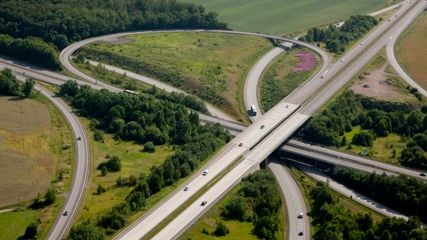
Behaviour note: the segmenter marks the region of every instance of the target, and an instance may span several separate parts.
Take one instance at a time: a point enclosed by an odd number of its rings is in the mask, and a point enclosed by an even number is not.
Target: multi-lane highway
[[[313,80],[296,90],[296,93],[285,99],[288,103],[282,101],[266,114],[267,115],[277,107],[284,107],[284,104],[294,103],[303,99],[303,95],[310,93],[316,93],[302,108],[291,115],[267,136],[245,156],[243,161],[234,168],[204,194],[157,234],[153,239],[172,239],[177,237],[183,231],[201,214],[235,184],[244,174],[248,172],[257,164],[261,161],[288,137],[304,122],[309,118],[309,114],[311,114],[321,106],[343,86],[356,73],[373,57],[371,56],[367,57],[371,52],[375,55],[386,42],[386,35],[396,31],[394,26],[389,29],[389,26],[393,25],[398,21],[400,25],[401,23],[415,17],[425,8],[425,2],[418,2],[415,8],[411,8],[409,2],[405,2],[402,7],[396,14],[399,16],[406,16],[401,20],[399,18],[387,20],[380,26],[369,36],[364,39],[365,43],[352,49],[339,63],[332,66],[329,72],[333,77],[324,88],[326,82]],[[208,202],[207,206],[201,207],[198,202],[202,200]],[[265,116],[255,123],[261,123]],[[329,79],[325,75],[322,79]]]
[[[285,139],[293,133],[302,123],[308,119],[309,115],[300,110],[295,113],[299,106],[315,93],[329,80],[329,76],[335,75],[344,65],[362,51],[366,45],[382,34],[387,27],[380,26],[378,29],[385,28],[381,31],[376,31],[365,39],[365,44],[361,45],[360,50],[353,48],[350,52],[354,50],[354,55],[350,55],[337,64],[329,68],[330,58],[320,53],[324,60],[324,64],[319,74],[314,77],[314,81],[311,81],[293,92],[286,102],[282,102],[271,111],[241,134],[236,137],[226,148],[222,150],[215,160],[210,162],[212,170],[208,176],[217,175],[232,162],[245,154],[245,160],[229,173],[226,177],[230,175],[230,179],[234,179],[237,183],[241,174],[233,170],[237,169],[244,170],[251,169],[256,166],[261,158],[265,158],[272,151]],[[217,193],[224,193],[229,185],[219,186],[219,192],[213,193],[213,199],[218,199]],[[57,80],[59,79],[49,75],[36,72],[40,76],[33,78],[40,79],[45,79],[50,78]],[[111,87],[93,79],[94,86],[110,89]],[[329,95],[337,90],[333,89],[329,92],[324,92],[315,96],[326,95],[323,99],[328,99]],[[194,184],[200,181],[200,176],[196,176],[187,184]],[[307,106],[314,106],[307,103],[304,107],[308,113],[316,110]],[[207,181],[195,186],[194,192],[198,189],[200,185],[204,185],[210,180],[205,176]],[[278,38],[276,39],[299,43],[301,42],[290,39]],[[169,205],[163,205],[171,199],[171,197],[158,206],[160,210],[162,205],[169,207]],[[136,234],[128,236],[131,238],[138,238],[143,235]],[[250,34],[252,35],[268,37],[268,35],[258,34]],[[285,136],[279,136],[284,129]],[[387,24],[390,25],[395,21],[394,19]],[[234,34],[235,32],[220,31]],[[116,87],[113,91],[120,91]],[[257,144],[256,149],[251,149]],[[316,48],[309,45],[307,46],[311,48]],[[278,136],[277,141],[273,138]],[[324,102],[319,101],[319,105]],[[67,56],[69,57],[74,50]],[[241,34],[249,34],[247,33],[238,33]],[[16,72],[23,71],[21,69]],[[398,14],[401,14],[399,9]],[[177,198],[182,199],[182,196]],[[149,214],[146,218],[148,220]],[[302,45],[308,45],[303,43]],[[262,141],[258,144],[261,139]]]
[[[213,160],[209,162],[209,175],[202,177],[198,176],[192,181],[188,182],[189,188],[193,190],[182,193],[182,191],[176,192],[166,200],[158,205],[158,207],[148,213],[136,223],[122,233],[117,237],[130,238],[139,238],[146,234],[193,195],[192,194],[204,186],[228,166],[239,158],[253,147],[258,141],[264,137],[297,109],[298,105],[287,103],[283,103],[276,107],[276,111],[272,111],[266,114],[267,117],[260,123],[253,124],[245,131],[236,136]],[[105,37],[101,37],[83,41],[73,45],[63,51],[61,55],[61,59],[68,70],[81,77],[79,71],[72,66],[69,62],[72,53],[85,44],[95,41],[101,40]],[[286,40],[306,46],[318,52],[324,59],[322,69],[326,69],[330,63],[330,57],[323,51],[310,45],[294,40],[290,40],[283,38],[277,38],[280,40]],[[215,32],[220,32],[232,34],[240,34],[267,37],[273,37],[268,35],[239,32],[221,31],[212,31]],[[108,36],[115,37],[136,33],[122,33]],[[96,79],[85,79],[92,82],[96,82]],[[143,228],[138,226],[144,226]]]

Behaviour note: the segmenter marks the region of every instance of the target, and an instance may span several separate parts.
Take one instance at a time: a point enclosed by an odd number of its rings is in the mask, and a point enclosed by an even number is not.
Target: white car
[[[304,216],[304,214],[303,213],[299,213],[297,217],[298,219],[302,219]]]
[[[208,174],[209,170],[207,169],[205,169],[202,175],[205,176]]]

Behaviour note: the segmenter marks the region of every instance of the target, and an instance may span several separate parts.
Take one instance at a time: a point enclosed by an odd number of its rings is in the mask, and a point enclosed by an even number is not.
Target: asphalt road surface
[[[301,191],[296,182],[291,175],[288,168],[284,166],[276,161],[271,161],[268,166],[270,168],[279,184],[280,188],[285,200],[288,219],[287,223],[288,227],[288,239],[291,240],[303,239],[308,240],[310,239],[310,225],[309,218],[307,215],[307,208],[305,202],[304,197]],[[298,218],[299,213],[303,213],[303,218]],[[305,234],[302,236],[298,236],[299,231]]]
[[[400,77],[408,84],[412,87],[417,89],[424,97],[427,97],[427,90],[422,87],[405,72],[400,65],[397,60],[395,54],[395,46],[397,41],[399,37],[403,31],[402,29],[404,29],[408,27],[408,25],[412,22],[407,22],[404,24],[400,25],[401,30],[399,30],[400,35],[399,33],[391,37],[388,42],[386,51],[388,60],[391,65],[395,70]]]
[[[264,159],[294,131],[304,123],[309,117],[305,112],[312,113],[322,105],[340,89],[345,83],[349,81],[354,74],[354,64],[349,65],[343,60],[339,62],[342,67],[335,67],[332,72],[334,77],[327,85],[326,88],[320,88],[326,84],[317,85],[317,89],[314,87],[305,88],[307,92],[313,91],[317,93],[314,98],[311,98],[307,105],[303,106],[303,111],[299,110],[287,118],[287,120],[276,128],[245,156],[244,160],[234,168],[197,200],[172,221],[156,235],[153,239],[173,239],[177,237],[214,203],[220,199],[230,188],[257,164]],[[358,51],[351,50],[349,54],[346,54],[348,61],[352,62],[357,57],[359,58],[355,61],[360,68],[365,65],[367,61],[363,64],[366,55],[370,54],[370,50],[374,50],[378,42],[384,44],[383,40],[387,38],[377,29],[390,33],[393,29],[388,32],[388,26],[395,22],[398,18],[387,21],[377,28],[373,35],[378,34],[379,39],[372,44],[374,47],[369,47],[367,53],[358,56],[371,42],[366,40],[369,36],[365,39],[366,45],[361,44]],[[424,8],[424,2],[419,4],[408,12],[409,6],[404,6],[399,10],[397,14],[405,14],[405,17],[399,24],[411,17],[419,14]],[[266,114],[267,115],[278,107],[283,107],[282,101]],[[209,203],[201,208],[200,201],[206,201]],[[313,86],[311,80],[310,83],[303,86],[300,90],[309,85]],[[340,70],[339,74],[335,74]],[[261,122],[257,121],[255,124]]]
[[[337,182],[320,172],[310,167],[299,164],[297,167],[303,171],[308,175],[314,179],[323,183],[327,183],[330,188],[346,197],[350,198],[354,201],[383,215],[389,217],[394,217],[399,218],[408,219],[408,217],[373,200]]]
[[[261,106],[259,103],[258,98],[259,94],[258,89],[259,83],[261,79],[262,74],[269,64],[278,56],[286,50],[283,46],[279,46],[274,48],[261,57],[256,63],[250,70],[245,80],[243,93],[245,109],[247,110],[251,109],[251,106],[254,105],[258,113],[254,116],[250,114],[249,115],[250,120],[253,122],[257,120],[261,117],[262,113]]]
[[[67,231],[68,231],[80,205],[83,197],[86,184],[88,180],[90,163],[89,158],[89,146],[87,137],[83,127],[79,121],[77,116],[74,115],[70,107],[59,98],[55,97],[54,94],[36,83],[34,88],[46,97],[59,109],[66,119],[72,129],[75,145],[75,160],[73,177],[70,191],[67,193],[65,202],[61,210],[60,214],[57,218],[51,230],[48,234],[47,240],[56,240],[61,239]],[[21,80],[26,78],[18,75],[17,78]],[[67,216],[62,215],[66,211],[68,212]],[[76,140],[79,136],[82,140]]]

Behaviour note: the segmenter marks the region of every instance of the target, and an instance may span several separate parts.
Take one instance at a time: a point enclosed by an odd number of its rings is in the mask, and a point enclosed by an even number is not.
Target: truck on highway
[[[255,105],[251,105],[250,108],[250,112],[252,116],[256,116],[257,115],[257,111]]]

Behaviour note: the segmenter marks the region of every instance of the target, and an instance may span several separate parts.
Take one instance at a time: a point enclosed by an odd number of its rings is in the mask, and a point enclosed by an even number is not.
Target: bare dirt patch
[[[396,87],[391,75],[386,72],[388,66],[388,62],[379,68],[359,76],[359,80],[350,88],[355,93],[379,99],[391,101],[400,101],[413,100],[413,97],[408,95],[404,93],[397,87]]]
[[[51,120],[48,108],[40,102],[29,99],[22,100],[11,97],[0,96],[0,203],[0,207],[7,206],[19,202],[24,202],[32,199],[38,195],[44,193],[49,186],[52,176],[54,165],[49,152],[49,138],[51,134]]]

